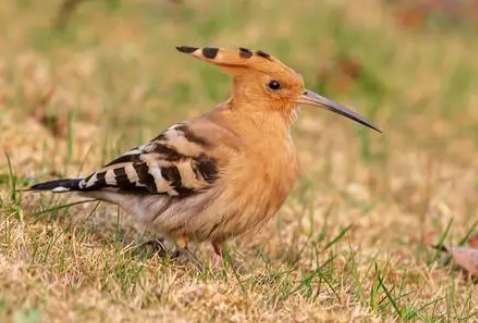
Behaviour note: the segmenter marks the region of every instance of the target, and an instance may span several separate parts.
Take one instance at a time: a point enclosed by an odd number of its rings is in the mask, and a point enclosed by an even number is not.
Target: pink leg
[[[211,243],[214,251],[214,253],[212,256],[212,265],[214,268],[218,268],[222,266],[223,264],[223,247],[222,242],[216,241],[214,241]]]

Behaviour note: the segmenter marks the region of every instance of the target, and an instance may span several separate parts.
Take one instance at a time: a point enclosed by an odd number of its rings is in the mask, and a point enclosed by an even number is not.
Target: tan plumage
[[[377,130],[374,126],[357,114],[331,101],[305,89],[302,77],[277,59],[262,51],[253,51],[246,49],[231,50],[211,48],[178,47],[178,50],[210,63],[217,65],[234,78],[233,93],[228,100],[202,116],[174,125],[145,145],[132,149],[85,178],[53,181],[34,185],[32,190],[78,191],[83,195],[118,204],[143,225],[172,240],[210,241],[218,254],[222,254],[221,244],[227,239],[243,233],[254,228],[274,215],[281,206],[292,188],[298,173],[297,155],[290,134],[290,128],[296,117],[298,104],[306,104],[324,107]]]

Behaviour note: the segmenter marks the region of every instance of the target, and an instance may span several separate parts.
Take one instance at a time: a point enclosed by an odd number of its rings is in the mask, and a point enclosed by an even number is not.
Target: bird
[[[339,114],[376,131],[382,131],[360,114],[306,88],[302,75],[265,51],[242,48],[235,49],[207,47],[177,46],[178,51],[216,66],[232,77],[232,90],[229,98],[206,113],[172,125],[149,142],[131,149],[97,170],[85,177],[53,180],[36,184],[30,187],[31,191],[74,192],[86,197],[118,205],[139,224],[184,250],[188,250],[189,243],[209,242],[212,246],[214,259],[220,262],[224,255],[224,243],[229,239],[260,228],[277,213],[291,191],[299,175],[298,157],[291,135],[291,128],[296,121],[299,109],[303,105],[317,107]]]

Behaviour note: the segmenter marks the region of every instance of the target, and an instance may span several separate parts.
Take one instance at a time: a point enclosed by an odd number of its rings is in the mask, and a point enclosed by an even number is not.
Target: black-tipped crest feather
[[[241,48],[243,47],[239,48],[239,53],[240,57],[245,58],[251,58],[253,56],[253,52],[250,50],[246,48]]]
[[[177,46],[176,49],[181,52],[184,53],[190,54],[194,52],[198,49],[197,47],[185,46]]]

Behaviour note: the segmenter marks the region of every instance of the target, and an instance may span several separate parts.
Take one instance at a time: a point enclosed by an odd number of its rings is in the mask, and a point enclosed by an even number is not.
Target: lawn
[[[68,14],[60,11],[61,1],[3,0],[0,9],[0,322],[190,322],[215,321],[238,322],[314,321],[345,322],[414,321],[437,322],[478,320],[478,296],[475,281],[431,245],[462,245],[478,228],[478,19],[466,5],[474,0],[452,2],[453,11],[436,5],[445,0],[420,0],[423,6],[413,6],[413,1],[345,0],[312,1],[126,0],[84,1]],[[277,216],[260,231],[228,242],[225,267],[198,272],[192,262],[159,257],[151,250],[137,247],[140,237],[127,215],[114,206],[99,202],[80,203],[83,199],[63,194],[34,194],[20,190],[42,180],[88,173],[127,149],[150,139],[171,124],[206,111],[227,97],[232,82],[216,68],[175,52],[175,45],[242,47],[266,50],[302,73],[309,88],[358,110],[381,126],[385,133],[380,135],[319,109],[303,108],[293,132],[301,163],[301,178]],[[192,246],[207,265],[212,250],[208,245]]]

